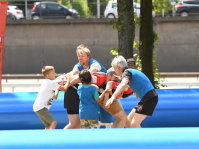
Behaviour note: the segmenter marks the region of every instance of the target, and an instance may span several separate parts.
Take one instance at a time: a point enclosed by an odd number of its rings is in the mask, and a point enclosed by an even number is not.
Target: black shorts
[[[142,100],[134,107],[136,109],[136,113],[142,114],[150,116],[152,116],[155,108],[158,102],[158,96],[156,92],[155,93],[153,89],[152,91],[148,92],[146,96],[144,96]]]
[[[73,87],[69,87],[67,91],[65,92],[64,97],[64,108],[68,109],[67,110],[67,113],[70,114],[79,114],[79,104],[80,100],[78,95],[77,92],[77,86]]]

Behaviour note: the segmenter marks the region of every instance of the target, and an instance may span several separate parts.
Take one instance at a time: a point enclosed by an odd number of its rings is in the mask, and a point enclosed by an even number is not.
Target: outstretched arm
[[[64,86],[62,85],[57,89],[60,90],[61,90],[66,92],[68,88],[70,85],[70,76],[68,75],[66,75],[67,79],[66,84]]]
[[[105,94],[108,93],[108,94],[112,93],[112,89],[105,89],[99,97],[100,97],[100,99],[104,98]]]
[[[59,92],[59,90],[55,90],[55,93],[53,99],[57,99]]]
[[[120,83],[115,91],[111,97],[107,102],[105,106],[107,107],[105,108],[109,108],[111,104],[112,104],[115,99],[117,99],[117,98],[125,89],[126,88],[129,81],[129,80],[125,78],[123,79],[122,79],[121,83]]]

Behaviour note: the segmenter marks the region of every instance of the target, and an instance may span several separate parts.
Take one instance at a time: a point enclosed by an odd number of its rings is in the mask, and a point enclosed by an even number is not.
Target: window
[[[184,1],[183,3],[185,4],[198,5],[199,5],[199,1]]]
[[[41,9],[46,9],[46,4],[40,4]]]
[[[113,8],[117,7],[117,3],[112,3],[112,8]]]
[[[56,11],[61,9],[61,6],[59,5],[49,4],[48,7],[49,11],[50,10]]]

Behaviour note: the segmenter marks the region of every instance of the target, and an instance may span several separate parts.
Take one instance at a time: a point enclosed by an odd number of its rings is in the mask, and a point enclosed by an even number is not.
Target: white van
[[[107,5],[104,12],[104,17],[109,18],[118,18],[117,5],[117,0],[110,0]],[[140,4],[135,2],[133,3],[134,9],[135,14],[136,12],[137,17],[141,16],[140,15]],[[155,12],[153,10],[153,17],[155,16]]]

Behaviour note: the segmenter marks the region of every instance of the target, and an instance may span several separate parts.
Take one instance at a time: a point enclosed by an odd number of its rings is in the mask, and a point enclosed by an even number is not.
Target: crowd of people
[[[136,70],[135,60],[132,58],[126,60],[123,56],[117,56],[112,61],[111,66],[108,70],[98,61],[92,58],[90,50],[83,45],[79,45],[76,51],[78,62],[71,71],[61,76],[64,77],[59,81],[56,80],[55,68],[52,66],[45,66],[41,69],[45,79],[41,86],[33,106],[33,109],[40,118],[46,129],[55,129],[57,124],[55,119],[49,110],[52,104],[53,99],[57,98],[59,91],[64,91],[64,107],[68,116],[69,123],[63,128],[66,129],[93,128],[98,128],[102,125],[104,125],[108,128],[140,128],[143,120],[148,116],[152,116],[154,110],[158,102],[158,95],[150,81],[146,75],[140,71]],[[122,106],[120,99],[125,98],[133,94],[141,100],[132,110],[128,116]]]

